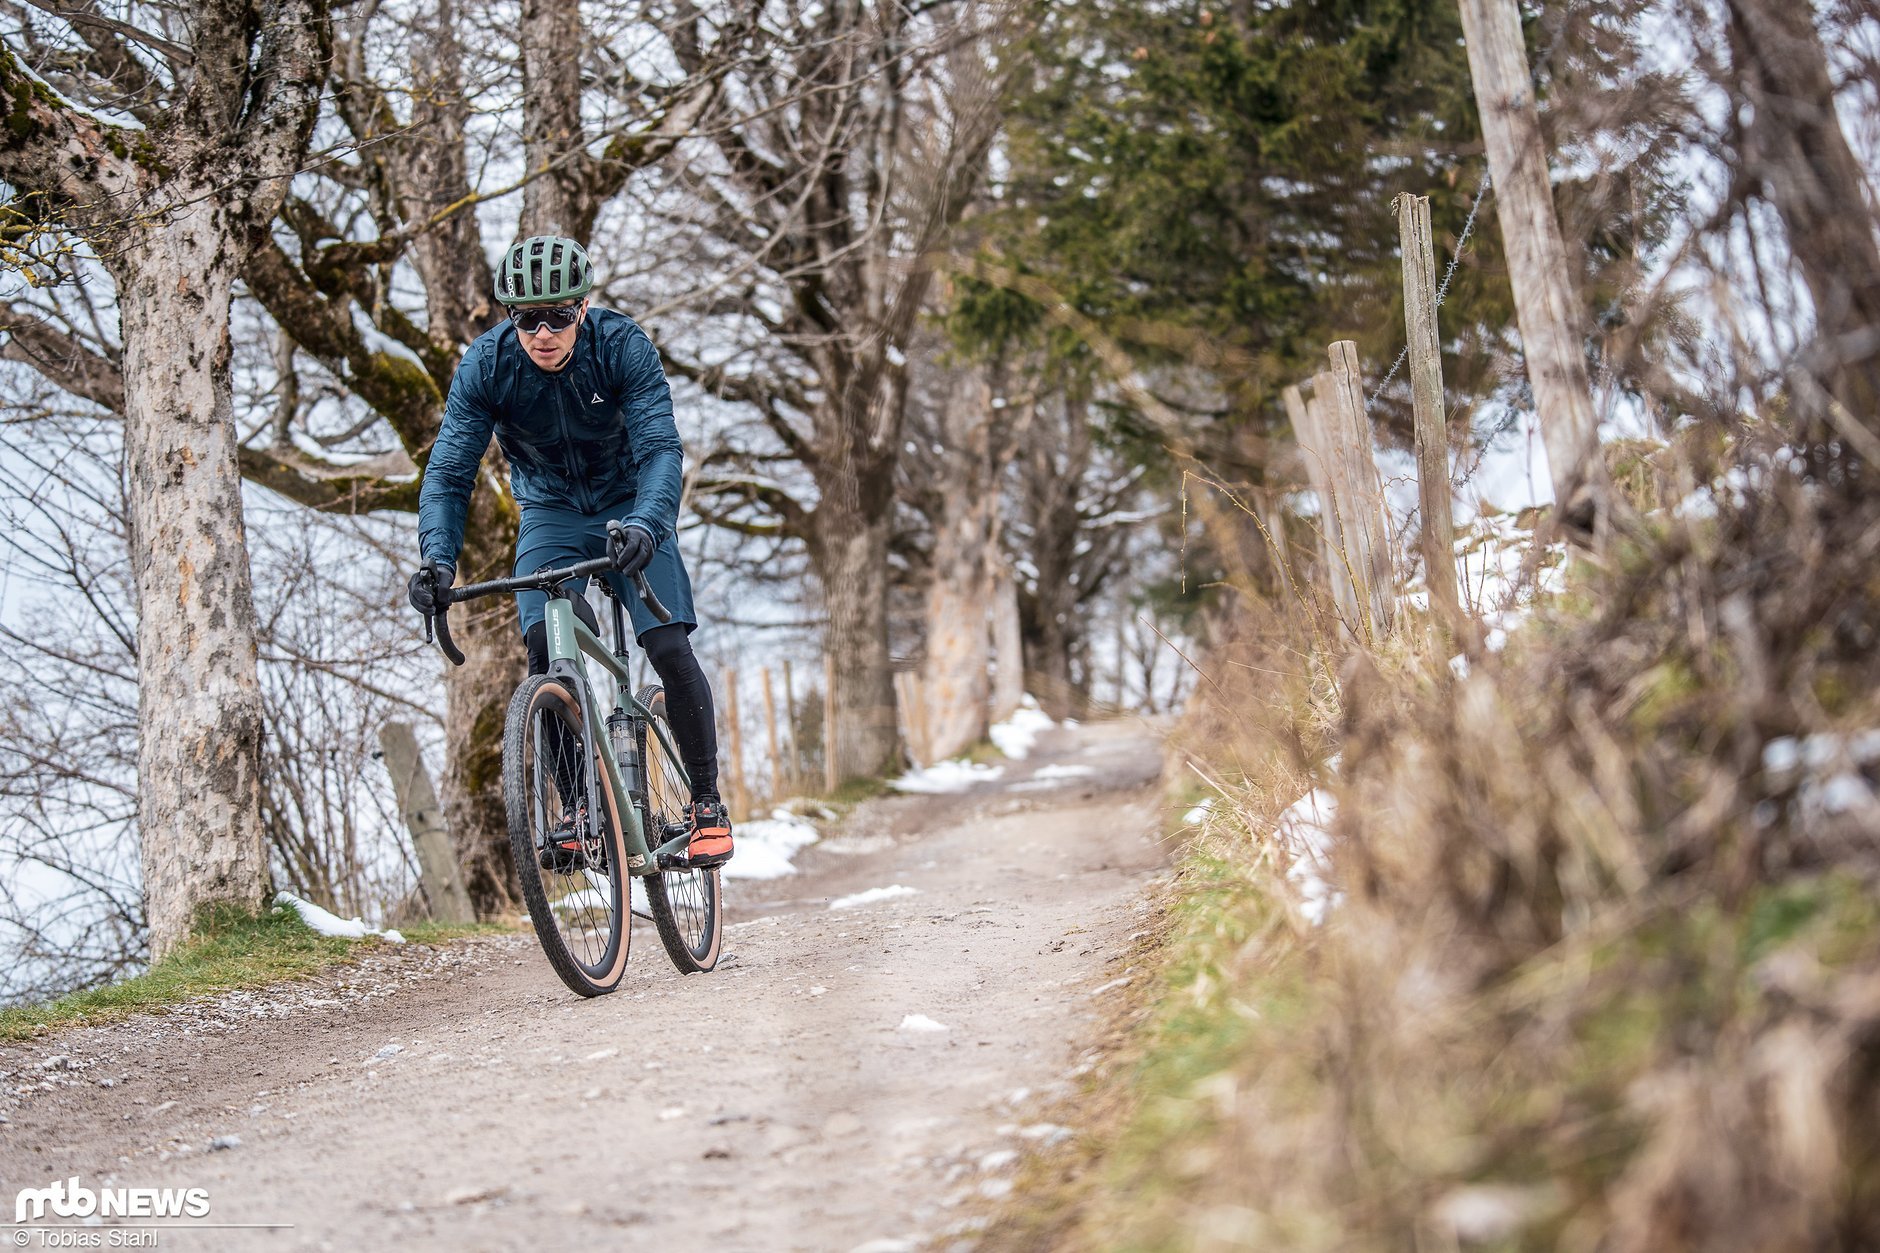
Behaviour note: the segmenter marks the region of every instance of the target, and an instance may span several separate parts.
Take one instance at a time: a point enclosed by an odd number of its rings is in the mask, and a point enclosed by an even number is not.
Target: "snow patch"
[[[1197,826],[1202,824],[1213,807],[1215,798],[1209,797],[1204,799],[1185,813],[1182,820],[1185,825]]]
[[[1003,775],[1004,767],[972,763],[962,759],[941,762],[925,768],[911,771],[889,782],[890,788],[905,793],[928,794],[943,794],[961,792],[977,783],[995,780]]]
[[[900,1031],[914,1033],[935,1033],[948,1031],[948,1027],[923,1014],[907,1014],[896,1029]]]
[[[884,887],[874,888],[834,899],[829,904],[830,910],[837,910],[857,907],[897,898],[919,894],[919,889],[897,884]]]
[[[50,94],[65,108],[94,120],[106,126],[137,131],[145,130],[144,123],[133,115],[112,110],[96,109],[68,97],[39,75],[23,60],[15,58],[14,65]]]
[[[1038,706],[1035,698],[1027,693],[1020,706],[1008,720],[990,726],[989,737],[1002,754],[1010,759],[1023,759],[1028,755],[1038,735],[1057,725]]]
[[[1291,858],[1286,877],[1297,886],[1301,896],[1300,911],[1312,924],[1321,924],[1343,895],[1334,890],[1325,877],[1330,868],[1331,839],[1330,826],[1336,811],[1336,798],[1324,788],[1315,788],[1285,810],[1276,824],[1274,837],[1279,847]]]
[[[590,886],[563,896],[553,902],[553,909],[570,917],[590,911],[606,914],[611,907],[608,893]],[[607,882],[602,878],[601,883]]]
[[[1457,537],[1457,576],[1466,607],[1472,609],[1484,627],[1486,648],[1498,653],[1510,635],[1531,612],[1539,598],[1565,590],[1565,542],[1550,545],[1541,555],[1531,578],[1523,578],[1523,568],[1533,549],[1533,534],[1518,527],[1515,515],[1483,512]],[[1467,677],[1467,660],[1450,664],[1459,677]]]
[[[291,908],[311,930],[322,936],[357,939],[362,939],[369,935],[378,936],[390,943],[399,944],[406,943],[399,931],[369,927],[359,918],[345,920],[318,906],[286,892],[279,892],[273,900],[276,907]]]
[[[1804,810],[1829,816],[1861,811],[1880,817],[1880,788],[1873,779],[1880,761],[1880,727],[1849,733],[1817,733],[1798,738],[1784,735],[1765,744],[1761,760],[1765,772],[1796,785],[1796,799]]]
[[[818,841],[821,837],[815,827],[784,809],[775,809],[770,818],[744,822],[734,830],[736,850],[732,860],[726,863],[722,873],[725,878],[757,880],[777,879],[798,873],[792,859],[803,848]]]

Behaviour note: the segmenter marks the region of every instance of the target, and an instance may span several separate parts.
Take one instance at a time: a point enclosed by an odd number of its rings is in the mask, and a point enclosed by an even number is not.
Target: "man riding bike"
[[[689,861],[696,866],[718,865],[732,856],[731,828],[717,789],[717,751],[712,693],[687,638],[696,625],[690,581],[675,540],[683,461],[669,390],[657,351],[638,324],[618,312],[589,306],[593,272],[586,251],[571,239],[537,235],[514,244],[499,267],[495,296],[508,310],[508,321],[484,333],[469,347],[453,376],[442,426],[424,470],[418,511],[422,565],[408,581],[409,602],[421,613],[434,613],[442,591],[452,586],[474,479],[492,433],[509,461],[511,491],[521,510],[515,575],[607,556],[614,566],[607,583],[630,612],[637,641],[663,683],[672,733],[691,782]],[[548,672],[544,591],[516,595],[531,675]],[[663,626],[628,589],[628,581],[640,570],[673,617]],[[598,632],[582,579],[576,584],[575,611]]]

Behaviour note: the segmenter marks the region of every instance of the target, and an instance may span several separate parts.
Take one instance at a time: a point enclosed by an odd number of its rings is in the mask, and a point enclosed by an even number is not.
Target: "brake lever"
[[[639,595],[643,603],[660,623],[669,623],[672,619],[672,614],[658,599],[652,590],[643,569],[635,572],[633,578]]]
[[[465,654],[458,649],[451,638],[447,623],[447,608],[449,602],[447,598],[438,608],[435,615],[435,625],[438,646],[447,658],[455,665],[461,667],[466,661]],[[427,643],[429,639],[430,618],[427,616]],[[448,588],[444,592],[448,598]]]
[[[450,636],[446,618],[451,588],[437,589],[433,582],[433,599],[436,606],[434,613],[422,613],[425,643],[430,644],[436,642],[444,655],[456,665],[461,667],[467,658],[454,644]]]

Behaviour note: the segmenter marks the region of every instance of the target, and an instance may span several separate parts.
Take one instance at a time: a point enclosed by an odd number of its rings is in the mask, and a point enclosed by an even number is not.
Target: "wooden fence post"
[[[770,800],[773,804],[784,797],[784,779],[782,758],[779,745],[776,710],[770,668],[762,667],[762,686],[767,730],[770,765]]]
[[[379,728],[379,743],[402,815],[410,831],[419,864],[422,889],[433,918],[441,921],[474,922],[475,914],[465,888],[430,777],[424,767],[412,726],[403,722],[387,722]]]
[[[1335,491],[1333,474],[1334,454],[1323,419],[1325,406],[1316,382],[1325,376],[1316,376],[1312,399],[1307,402],[1296,385],[1283,388],[1282,398],[1303,453],[1309,481],[1319,502],[1318,534],[1320,560],[1339,618],[1356,626],[1360,611],[1351,576],[1340,520],[1342,506]]]
[[[992,619],[991,624],[992,646],[997,668],[991,699],[990,721],[994,723],[1006,722],[1024,702],[1025,686],[1021,622],[1015,578],[1002,557],[995,561]]]
[[[783,662],[783,674],[785,717],[785,725],[788,747],[788,761],[786,774],[789,790],[793,794],[801,790],[803,786],[803,764],[801,759],[796,707],[795,703],[792,662],[786,657]]]
[[[730,781],[729,798],[739,820],[748,819],[750,813],[748,789],[745,781],[737,682],[737,671],[733,666],[725,669],[724,684],[726,695],[726,714],[730,759]]]
[[[835,696],[836,662],[833,654],[826,654],[823,716],[823,748],[825,760],[825,791],[829,794],[836,793],[840,780],[836,747],[836,700]]]
[[[1364,586],[1360,589],[1371,611],[1370,630],[1373,642],[1389,631],[1394,614],[1395,580],[1389,542],[1388,516],[1376,468],[1372,432],[1365,412],[1361,370],[1355,342],[1347,340],[1334,342],[1327,351],[1331,367],[1331,411],[1337,414],[1338,434],[1333,441],[1344,463],[1342,475],[1350,490],[1346,537],[1354,541],[1353,564]]]
[[[1426,580],[1434,617],[1452,640],[1460,640],[1463,628],[1455,565],[1454,534],[1430,213],[1428,198],[1404,193],[1398,200],[1406,326],[1414,409],[1414,431],[1419,484],[1419,507]]]
[[[1558,509],[1580,529],[1588,530],[1603,501],[1604,473],[1598,457],[1598,435],[1575,301],[1552,192],[1547,157],[1539,125],[1517,0],[1461,0],[1460,6],[1468,60],[1489,163],[1527,368],[1535,399]]]

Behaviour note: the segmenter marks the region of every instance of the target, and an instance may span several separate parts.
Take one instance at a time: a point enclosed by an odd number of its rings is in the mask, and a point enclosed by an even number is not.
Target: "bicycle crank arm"
[[[675,823],[667,827],[668,839],[653,852],[653,863],[661,870],[681,870],[689,868],[688,848],[690,840],[690,831]],[[678,834],[671,834],[676,827]]]

